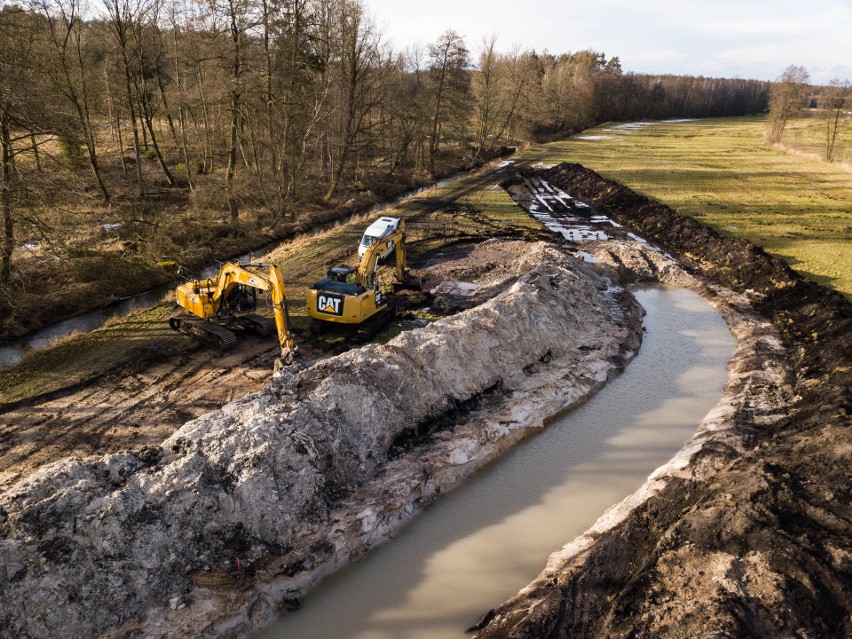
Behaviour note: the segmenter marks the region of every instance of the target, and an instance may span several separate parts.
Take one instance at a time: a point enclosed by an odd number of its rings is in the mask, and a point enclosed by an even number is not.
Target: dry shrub
[[[193,189],[190,195],[190,205],[197,212],[222,212],[227,211],[227,201],[222,176],[214,174],[209,174],[205,175],[197,175],[193,183]]]

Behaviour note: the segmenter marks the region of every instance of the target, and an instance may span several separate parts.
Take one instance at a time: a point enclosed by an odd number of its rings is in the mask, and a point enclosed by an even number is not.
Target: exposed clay
[[[513,242],[480,244],[468,257],[498,264],[476,286],[491,298],[462,313],[399,336],[384,346],[373,345],[319,362],[299,372],[280,374],[268,388],[186,424],[159,447],[98,458],[71,458],[44,468],[0,495],[4,599],[0,627],[12,636],[53,637],[61,627],[64,637],[125,636],[144,629],[145,637],[231,636],[263,624],[324,575],[386,539],[415,512],[542,424],[544,419],[592,392],[633,355],[639,346],[641,312],[632,297],[612,287],[598,269],[550,245]],[[443,279],[433,270],[436,287]]]
[[[577,165],[561,165],[546,172],[546,179],[679,256],[707,285],[698,287],[726,318],[739,343],[722,403],[706,419],[695,439],[667,465],[655,472],[642,489],[605,513],[592,529],[551,556],[541,575],[515,597],[482,619],[477,637],[672,637],[699,636],[798,637],[848,637],[852,617],[849,477],[850,473],[850,306],[841,296],[802,279],[783,263],[746,242],[721,237],[708,228]],[[598,247],[597,258],[618,266],[624,274],[634,270],[637,256]]]

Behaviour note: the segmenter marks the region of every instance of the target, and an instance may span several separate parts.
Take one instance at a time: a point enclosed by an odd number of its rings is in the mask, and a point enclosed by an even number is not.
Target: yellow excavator
[[[381,256],[391,250],[395,250],[395,274],[398,285],[417,285],[406,271],[405,227],[403,222],[399,227],[374,240],[366,249],[357,268],[343,265],[329,269],[326,277],[314,283],[307,292],[307,314],[320,326],[325,323],[356,325],[362,336],[368,338],[377,332],[393,318],[393,312],[388,306],[388,298],[381,288],[378,275],[378,265]]]
[[[216,277],[191,280],[179,286],[176,291],[177,303],[189,312],[169,319],[171,329],[194,336],[217,347],[225,349],[233,347],[237,340],[234,330],[247,330],[263,336],[271,335],[277,330],[280,354],[275,363],[275,370],[293,363],[298,352],[290,330],[286,296],[283,278],[280,268],[274,264],[243,264],[238,261],[224,264]],[[256,314],[258,291],[268,292],[273,310],[274,320]]]

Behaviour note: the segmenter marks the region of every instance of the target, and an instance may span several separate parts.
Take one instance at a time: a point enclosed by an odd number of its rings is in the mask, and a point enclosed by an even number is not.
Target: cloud
[[[634,51],[631,56],[631,62],[644,67],[648,66],[661,67],[681,67],[692,58],[681,51],[669,48],[660,48],[651,50]]]
[[[516,43],[523,48],[558,53],[590,48],[620,58],[626,71],[775,79],[788,64],[801,64],[810,70],[813,82],[825,82],[840,73],[840,77],[852,77],[849,40],[852,33],[852,2],[848,0],[822,0],[805,4],[798,0],[675,0],[646,0],[643,4],[630,0],[545,0],[523,7],[514,0],[432,0],[428,3],[405,3],[398,0],[364,0],[379,23],[387,25],[387,35],[399,50],[411,44],[432,42],[449,27],[462,34],[472,52],[477,52],[483,38],[498,33],[498,49],[508,51]]]

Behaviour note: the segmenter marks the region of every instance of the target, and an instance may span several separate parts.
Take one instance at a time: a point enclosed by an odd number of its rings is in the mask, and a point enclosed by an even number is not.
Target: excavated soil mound
[[[843,296],[804,279],[782,262],[746,241],[723,237],[700,223],[575,164],[562,164],[543,173],[546,180],[679,257],[695,274],[741,293],[745,304],[773,323],[792,355],[793,395],[782,419],[762,419],[748,383],[738,391],[742,400],[732,420],[738,446],[717,445],[701,448],[687,468],[669,474],[657,493],[635,507],[616,526],[602,526],[554,555],[542,575],[518,595],[482,620],[477,638],[528,637],[852,637],[852,510],[850,506],[852,378],[852,312]]]
[[[611,287],[605,276],[570,253],[545,244],[486,242],[470,250],[471,269],[460,253],[427,271],[438,299],[442,285],[468,295],[470,309],[420,329],[405,332],[385,345],[372,345],[317,362],[297,372],[283,371],[267,388],[184,425],[158,447],[100,457],[70,458],[45,467],[0,494],[0,635],[46,637],[233,635],[266,622],[318,578],[382,541],[425,504],[542,424],[543,420],[597,388],[635,353],[641,336],[641,311],[630,295]],[[476,417],[482,403],[489,404],[488,418]]]

